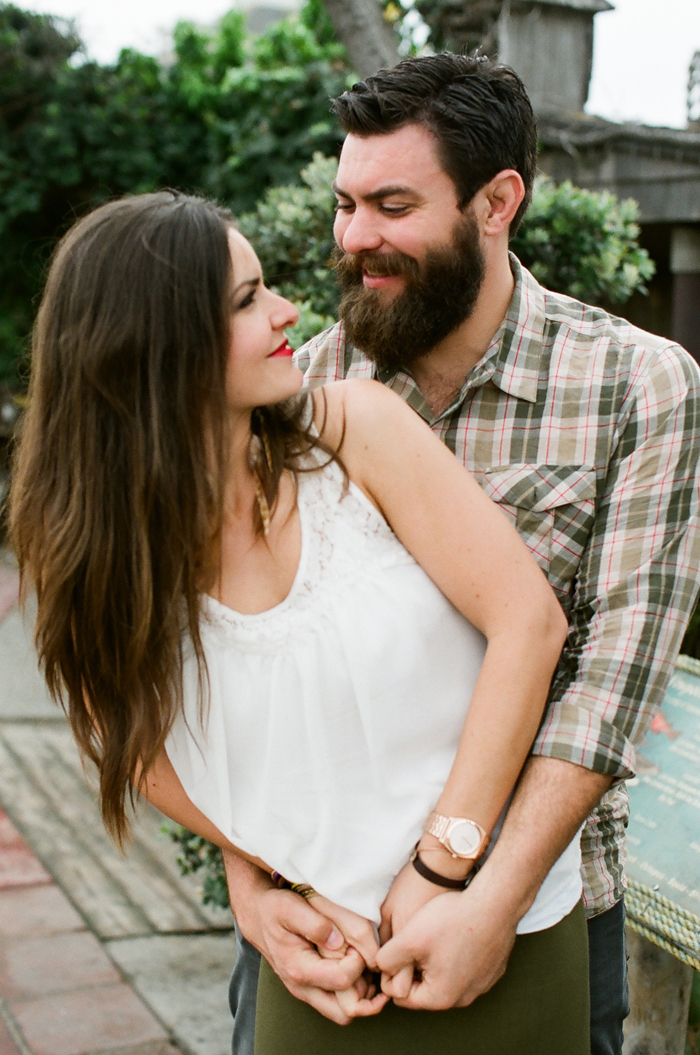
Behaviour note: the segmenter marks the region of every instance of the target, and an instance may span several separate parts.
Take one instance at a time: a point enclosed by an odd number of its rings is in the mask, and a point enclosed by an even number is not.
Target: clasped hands
[[[423,879],[409,863],[398,874],[383,905],[379,945],[372,925],[365,919],[317,895],[307,902],[287,891],[269,890],[268,898],[275,900],[259,913],[266,921],[265,955],[292,994],[309,1003],[327,1017],[344,1026],[355,1018],[376,1015],[391,998],[401,1007],[436,1010],[467,1005],[492,986],[503,973],[514,941],[516,920],[507,919],[489,897],[488,885],[476,881],[463,893],[447,891]],[[376,983],[377,973],[381,975],[381,988]]]

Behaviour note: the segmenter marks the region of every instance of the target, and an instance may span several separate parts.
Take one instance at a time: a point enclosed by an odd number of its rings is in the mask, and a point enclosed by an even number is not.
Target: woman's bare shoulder
[[[334,446],[341,442],[353,444],[364,441],[368,433],[394,425],[397,421],[409,419],[415,416],[402,399],[379,381],[368,379],[350,379],[334,382],[313,391],[314,409],[314,423],[325,441]]]

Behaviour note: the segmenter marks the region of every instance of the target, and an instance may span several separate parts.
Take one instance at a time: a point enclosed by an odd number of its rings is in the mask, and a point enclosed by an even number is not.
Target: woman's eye
[[[245,308],[251,305],[255,298],[256,290],[251,290],[242,301],[240,301],[236,310],[240,310]]]

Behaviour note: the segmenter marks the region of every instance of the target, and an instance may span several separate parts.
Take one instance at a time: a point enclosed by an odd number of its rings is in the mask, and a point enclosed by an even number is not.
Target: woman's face
[[[228,405],[232,411],[248,412],[256,407],[281,401],[297,393],[302,385],[302,373],[292,363],[292,350],[283,331],[297,322],[298,312],[292,303],[267,289],[263,283],[260,263],[250,244],[238,231],[231,229],[229,235],[233,274],[231,334],[226,383]]]

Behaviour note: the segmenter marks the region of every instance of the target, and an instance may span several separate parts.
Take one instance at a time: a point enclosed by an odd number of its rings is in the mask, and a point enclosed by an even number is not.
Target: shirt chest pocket
[[[481,480],[485,492],[513,519],[520,534],[557,592],[569,594],[571,581],[575,576],[595,518],[596,474],[594,468],[588,466],[552,465],[522,463],[488,468]]]

